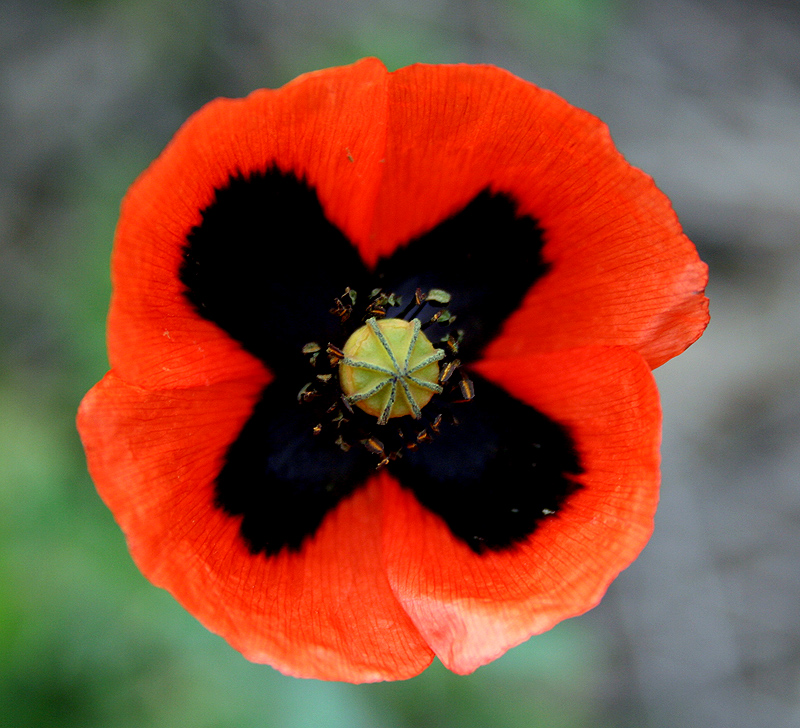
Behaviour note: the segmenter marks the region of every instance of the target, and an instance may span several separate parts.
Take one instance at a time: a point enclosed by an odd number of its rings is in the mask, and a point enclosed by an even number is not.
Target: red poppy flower
[[[349,67],[320,71],[240,100],[217,99],[195,114],[126,195],[116,236],[108,336],[111,371],[84,399],[78,421],[93,479],[121,526],[140,570],[247,657],[294,675],[356,682],[405,678],[421,672],[436,654],[455,672],[468,673],[531,636],[595,605],[612,579],[636,557],[650,535],[658,493],[660,409],[650,369],[683,351],[707,324],[706,270],[653,180],[624,162],[600,121],[549,93],[493,67],[415,65],[392,73],[369,58]]]

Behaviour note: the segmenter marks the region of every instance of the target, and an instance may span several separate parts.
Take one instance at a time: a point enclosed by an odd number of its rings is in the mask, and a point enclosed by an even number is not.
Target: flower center
[[[436,439],[444,429],[459,424],[451,405],[471,401],[475,395],[473,384],[457,357],[464,332],[451,328],[456,318],[446,307],[452,297],[444,290],[433,288],[426,293],[418,288],[405,304],[399,295],[376,288],[367,296],[358,296],[355,290],[347,288],[343,296],[335,299],[331,313],[340,319],[343,348],[330,341],[325,345],[312,341],[302,346],[302,353],[307,357],[311,378],[297,394],[298,402],[308,409],[311,433],[346,451],[359,444],[378,459],[378,468]],[[432,326],[437,331],[439,348],[435,347],[425,333]],[[431,316],[426,307],[437,309]]]
[[[445,352],[434,347],[421,329],[421,323],[417,318],[410,321],[395,318],[378,320],[372,317],[349,337],[343,349],[344,357],[339,364],[340,383],[347,402],[378,418],[378,424],[385,425],[390,418],[411,415],[416,419],[421,418],[421,408],[428,404],[433,395],[444,391],[439,384],[439,366],[437,362],[445,357]]]

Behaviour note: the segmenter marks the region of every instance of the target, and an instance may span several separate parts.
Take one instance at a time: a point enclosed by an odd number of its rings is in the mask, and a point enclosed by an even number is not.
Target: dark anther
[[[461,374],[461,381],[459,382],[459,386],[462,397],[462,401],[469,401],[474,398],[475,394],[474,385],[471,379],[463,372]]]
[[[318,392],[314,389],[312,383],[307,383],[298,393],[297,398],[299,402],[309,402],[319,396]]]
[[[416,288],[414,295],[414,298],[407,306],[399,316],[398,318],[410,320],[419,316],[419,314],[423,308],[427,299],[427,294],[423,292],[421,288]]]
[[[435,323],[439,323],[440,325],[451,324],[456,320],[456,316],[446,309],[438,311],[426,322],[422,324],[422,330],[426,329]],[[430,305],[431,301],[429,298],[428,302]]]
[[[396,317],[405,320],[416,318],[424,319],[421,314],[426,305],[441,309],[434,314],[426,321],[422,321],[422,330],[426,329],[434,323],[444,324],[452,321],[455,317],[447,310],[443,308],[451,301],[451,294],[441,289],[433,288],[426,293],[420,288],[416,288],[413,299],[408,304]],[[400,306],[400,298],[395,296],[395,303],[391,302],[392,295],[389,299],[390,305]]]
[[[368,451],[373,454],[378,455],[385,456],[384,447],[382,442],[376,438],[371,437],[363,440],[361,442]]]
[[[343,303],[341,299],[337,298],[334,301],[334,308],[330,309],[330,312],[339,317],[341,322],[345,322],[350,317],[353,308],[352,305],[347,305]]]
[[[452,334],[448,333],[441,341],[445,346],[449,354],[454,356],[458,353],[460,341],[463,336],[463,331],[457,331],[455,338]]]
[[[329,356],[329,360],[332,367],[338,364],[339,361],[345,357],[344,352],[338,347],[334,345],[329,343],[326,350]]]
[[[450,361],[442,368],[439,379],[439,383],[442,384],[446,383],[450,378],[456,369],[460,366],[460,361],[457,359],[455,359]]]
[[[385,317],[388,308],[401,306],[401,298],[393,293],[387,294],[378,288],[373,290],[370,295],[370,300],[366,307],[363,320],[374,317],[379,319]]]

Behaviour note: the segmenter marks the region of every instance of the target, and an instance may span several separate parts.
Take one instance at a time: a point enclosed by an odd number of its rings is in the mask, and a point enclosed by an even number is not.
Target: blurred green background
[[[565,0],[349,0],[340,3],[273,0],[1,0],[0,33],[0,726],[284,728],[315,725],[347,728],[669,726],[793,728],[800,724],[800,366],[797,349],[800,318],[800,11],[797,2]],[[108,261],[119,202],[131,180],[156,156],[185,118],[209,99],[281,85],[303,71],[351,62],[364,55],[380,56],[390,68],[416,62],[492,62],[551,89],[607,120],[620,150],[670,194],[685,227],[711,266],[712,327],[696,347],[658,372],[665,408],[663,500],[653,541],[594,611],[530,641],[468,677],[453,676],[438,664],[407,682],[358,686],[296,680],[246,661],[137,573],[111,516],[93,491],[73,422],[79,399],[105,372],[104,323],[109,294]]]

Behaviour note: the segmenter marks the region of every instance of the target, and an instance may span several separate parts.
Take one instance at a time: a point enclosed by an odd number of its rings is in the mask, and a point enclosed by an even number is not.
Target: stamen
[[[453,403],[469,401],[474,395],[474,386],[464,371],[453,377],[461,365],[456,356],[464,333],[452,327],[456,317],[446,308],[451,299],[450,294],[440,289],[416,290],[405,308],[399,295],[376,288],[367,296],[356,296],[356,291],[348,287],[334,302],[333,313],[341,327],[341,336],[348,341],[342,349],[331,341],[326,345],[311,341],[301,349],[309,365],[309,381],[298,394],[298,401],[313,412],[310,433],[345,451],[360,444],[375,456],[378,468],[437,438],[442,429],[459,424],[452,410]],[[439,331],[437,348],[431,343],[433,336],[426,332],[432,328]],[[381,427],[381,441],[374,437],[376,425]],[[388,311],[397,318],[385,318]],[[424,311],[427,305],[438,310]]]

